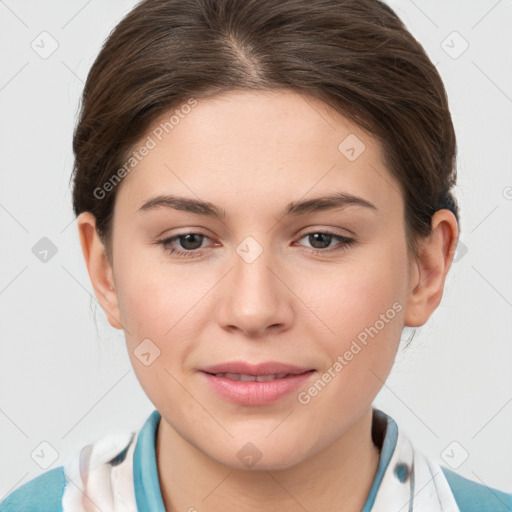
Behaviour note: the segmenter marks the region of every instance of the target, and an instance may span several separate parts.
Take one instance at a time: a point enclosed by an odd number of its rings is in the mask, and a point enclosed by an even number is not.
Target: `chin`
[[[254,443],[249,441],[241,443],[237,442],[226,448],[220,453],[208,455],[219,463],[230,467],[237,470],[260,471],[276,471],[289,469],[304,461],[308,457],[304,452],[304,448],[298,441],[292,445],[288,446],[281,444],[277,446],[262,439],[260,443],[257,439]],[[226,458],[227,450],[235,456]],[[300,449],[295,448],[300,446]]]

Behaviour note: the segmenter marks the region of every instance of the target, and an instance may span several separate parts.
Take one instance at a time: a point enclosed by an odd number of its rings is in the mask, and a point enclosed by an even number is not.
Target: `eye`
[[[355,239],[329,231],[317,231],[304,234],[300,239],[301,240],[307,238],[313,247],[311,251],[315,254],[328,253],[344,250],[355,243]],[[338,244],[331,248],[329,248],[332,242],[338,240]]]
[[[197,251],[201,246],[204,239],[208,238],[207,236],[199,233],[184,233],[163,240],[159,242],[168,253],[186,257],[197,257],[203,251]],[[176,249],[174,243],[179,240],[185,250]]]

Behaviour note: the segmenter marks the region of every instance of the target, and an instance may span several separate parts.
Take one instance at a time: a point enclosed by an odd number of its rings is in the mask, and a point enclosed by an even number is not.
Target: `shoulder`
[[[36,510],[39,512],[62,512],[62,497],[66,483],[66,479],[63,465],[46,472],[31,480],[9,494],[0,504],[0,512],[32,512]]]
[[[75,451],[63,465],[47,471],[19,487],[0,500],[0,512],[58,512],[83,510],[83,501],[86,496],[103,510],[110,510],[113,504],[116,510],[125,509],[127,503],[135,502],[133,475],[133,457],[139,434],[144,432],[148,451],[154,446],[154,433],[160,417],[158,411],[154,411],[140,430],[121,430],[101,437]]]
[[[468,479],[445,467],[441,467],[450,487],[461,512],[480,512],[484,511],[495,512],[512,512],[512,494],[504,492]]]

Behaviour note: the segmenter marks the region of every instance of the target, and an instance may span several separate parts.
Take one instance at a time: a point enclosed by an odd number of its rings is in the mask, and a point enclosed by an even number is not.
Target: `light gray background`
[[[78,448],[114,430],[139,428],[153,408],[136,380],[127,355],[122,334],[110,327],[96,302],[81,253],[68,185],[73,161],[71,143],[82,85],[105,37],[136,2],[130,0],[48,1],[0,0],[0,156],[0,313],[1,317],[0,402],[0,497],[46,470],[40,464],[59,467]],[[512,0],[447,1],[443,0],[389,0],[436,65],[447,88],[459,145],[457,194],[462,210],[462,248],[451,271],[441,306],[425,326],[417,332],[410,348],[400,355],[375,404],[391,415],[426,455],[476,481],[512,492],[512,258],[512,120]],[[58,252],[44,264],[31,251],[42,237],[50,238]],[[41,58],[30,45],[39,45],[39,52],[50,50],[53,37],[59,46],[48,58]],[[459,56],[466,40],[470,47]]]

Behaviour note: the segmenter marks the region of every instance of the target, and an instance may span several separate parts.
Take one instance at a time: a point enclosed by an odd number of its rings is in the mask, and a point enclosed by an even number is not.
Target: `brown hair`
[[[449,208],[458,217],[458,208],[451,191],[456,179],[456,141],[446,94],[441,78],[423,49],[390,7],[379,0],[144,0],[123,18],[106,40],[88,75],[83,94],[80,114],[74,134],[73,208],[76,215],[88,210],[95,216],[97,229],[111,258],[112,220],[117,187],[113,186],[99,198],[97,191],[120,170],[151,124],[172,108],[196,98],[202,98],[236,89],[287,89],[318,98],[377,138],[383,149],[387,167],[401,185],[405,206],[405,221],[409,246],[415,255],[418,238],[429,234],[432,214],[438,209]]]

